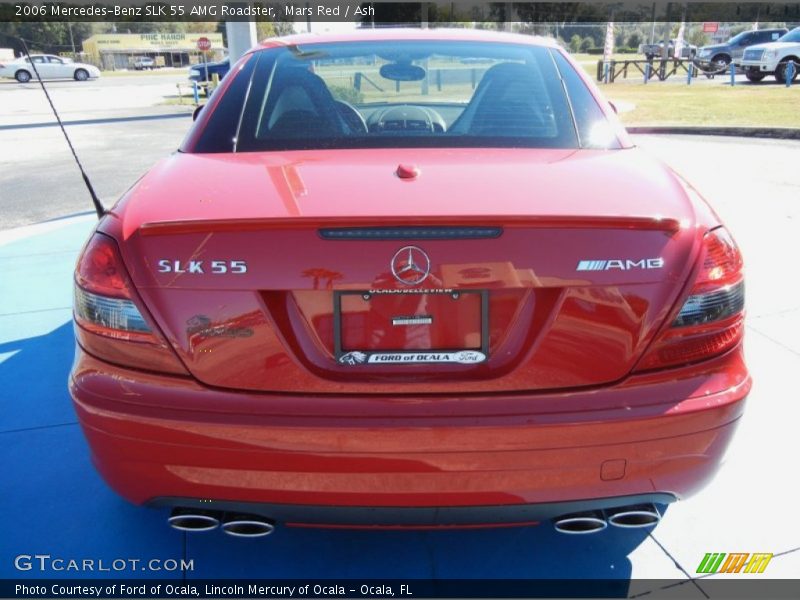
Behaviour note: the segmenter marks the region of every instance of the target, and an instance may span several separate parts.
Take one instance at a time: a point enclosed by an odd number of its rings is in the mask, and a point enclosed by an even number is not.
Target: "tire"
[[[786,71],[788,62],[793,59],[789,58],[780,62],[776,69],[775,74],[775,79],[780,83],[786,83]],[[800,69],[796,66],[794,74],[792,81],[796,80]]]
[[[85,81],[89,79],[89,73],[84,69],[77,69],[74,74],[74,79],[77,81]]]
[[[731,59],[728,55],[720,54],[722,55],[717,55],[712,58],[711,62],[714,66],[713,65],[713,70],[714,74],[720,73],[727,69],[730,65]]]
[[[30,81],[32,77],[28,71],[21,69],[15,73],[15,79],[20,83],[26,83]]]
[[[756,71],[747,71],[745,74],[746,78],[751,82],[756,83],[761,82],[766,76],[766,74]]]

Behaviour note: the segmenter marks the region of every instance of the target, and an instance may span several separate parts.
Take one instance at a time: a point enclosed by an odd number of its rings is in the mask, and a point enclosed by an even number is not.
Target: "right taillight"
[[[670,326],[660,334],[637,366],[636,371],[650,370],[694,362],[715,356],[737,345],[743,337],[744,295],[743,264],[741,254],[729,233],[724,228],[720,227],[707,233],[704,238],[698,268],[692,288],[679,310],[673,315]]]
[[[113,239],[97,232],[85,247],[76,267],[74,297],[74,315],[78,342],[85,350],[101,359],[125,366],[161,372],[188,374],[149,316],[131,282]]]

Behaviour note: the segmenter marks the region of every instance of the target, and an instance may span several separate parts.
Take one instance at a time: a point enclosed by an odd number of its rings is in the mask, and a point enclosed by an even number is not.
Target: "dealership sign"
[[[208,41],[210,47],[223,48],[223,39],[221,33],[173,33],[164,32],[160,33],[126,34],[100,34],[92,36],[83,42],[84,51],[96,55],[98,51],[105,52],[148,51],[152,52],[165,51],[196,51],[200,46],[200,41],[204,39]]]

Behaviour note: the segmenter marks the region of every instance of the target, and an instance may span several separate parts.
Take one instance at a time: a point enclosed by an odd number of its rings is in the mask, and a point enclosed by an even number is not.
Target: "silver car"
[[[30,58],[24,57],[17,58],[13,61],[0,64],[0,77],[13,78],[22,83],[26,83],[36,78],[36,71],[42,79],[74,79],[78,81],[83,81],[100,77],[100,70],[93,65],[75,62],[70,58],[41,54],[33,54]],[[35,67],[35,72],[31,63],[31,59]]]

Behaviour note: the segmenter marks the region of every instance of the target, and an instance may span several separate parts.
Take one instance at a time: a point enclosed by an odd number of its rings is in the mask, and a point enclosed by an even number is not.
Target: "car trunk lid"
[[[165,161],[137,185],[117,209],[124,258],[144,302],[192,374],[203,383],[229,388],[292,393],[470,392],[534,390],[602,385],[626,376],[665,317],[687,277],[697,238],[691,204],[675,177],[637,151],[515,150],[320,151],[217,156],[179,155]],[[419,175],[409,180],[396,177],[398,163],[413,165]]]

